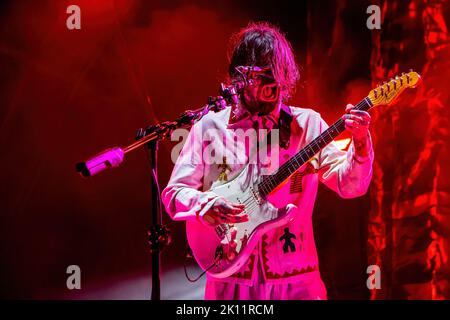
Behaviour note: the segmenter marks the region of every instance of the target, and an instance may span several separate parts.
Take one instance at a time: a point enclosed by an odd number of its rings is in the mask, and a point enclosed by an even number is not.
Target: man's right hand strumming
[[[245,212],[244,214],[245,204],[233,203],[222,197],[219,197],[213,204],[209,210],[201,217],[208,225],[215,226],[221,224],[232,224],[244,222],[248,221],[248,216]]]

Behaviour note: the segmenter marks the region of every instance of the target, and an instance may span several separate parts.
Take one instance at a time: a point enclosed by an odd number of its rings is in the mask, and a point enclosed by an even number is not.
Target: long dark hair
[[[294,56],[292,48],[290,44],[278,28],[266,22],[252,22],[246,27],[242,29],[231,37],[228,51],[229,67],[229,75],[232,79],[236,79],[240,75],[236,70],[236,66],[246,66],[271,67],[274,78],[280,87],[283,100],[289,99],[294,93],[296,84],[300,77],[299,71]]]

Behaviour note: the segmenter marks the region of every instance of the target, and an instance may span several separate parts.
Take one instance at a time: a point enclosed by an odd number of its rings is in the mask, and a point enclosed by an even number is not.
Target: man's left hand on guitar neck
[[[350,132],[352,136],[355,149],[355,155],[359,158],[366,158],[369,154],[371,147],[370,139],[369,134],[369,128],[371,117],[369,113],[365,111],[359,110],[354,110],[354,105],[348,104],[346,107],[346,114],[344,115],[345,125],[346,129]]]

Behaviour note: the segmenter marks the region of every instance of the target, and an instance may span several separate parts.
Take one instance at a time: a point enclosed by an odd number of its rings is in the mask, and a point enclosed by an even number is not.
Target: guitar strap
[[[283,104],[281,104],[278,126],[280,131],[279,133],[280,141],[280,146],[285,149],[289,147],[291,131],[291,123],[293,119],[293,117],[291,111],[289,107]]]
[[[291,111],[289,107],[283,104],[281,104],[279,117],[278,121],[279,137],[279,145],[284,149],[288,149],[290,143],[291,129],[291,124],[293,117]],[[258,153],[260,142],[258,138],[255,145],[250,151],[249,162],[249,168],[253,168],[253,163],[255,163],[250,160],[256,158],[256,164],[259,160]],[[253,169],[249,169],[249,175],[245,181],[244,185],[246,185],[252,181]],[[270,146],[271,136],[269,131],[265,138],[268,142]],[[253,128],[257,129],[257,125]]]

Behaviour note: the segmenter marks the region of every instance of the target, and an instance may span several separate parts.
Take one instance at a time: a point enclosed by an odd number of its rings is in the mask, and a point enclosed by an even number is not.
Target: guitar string
[[[245,209],[249,215],[255,212],[252,211],[258,207],[256,205],[255,207],[256,201],[255,203],[253,199],[249,199],[252,200],[249,208],[246,207]],[[227,229],[225,233],[225,236],[229,244],[231,241],[232,240],[228,237],[229,235],[230,223],[223,223],[227,225]]]
[[[324,134],[328,133],[329,137],[332,138],[329,132],[330,128],[334,129],[338,129],[337,125],[338,126],[342,125],[343,120],[342,118],[338,120],[331,126],[317,137],[298,153],[291,158],[288,162],[291,162],[293,158],[299,165],[297,158],[300,156],[303,162],[302,166],[306,162],[303,158],[303,155],[309,156],[306,150],[309,145],[311,149],[314,144],[319,147],[319,151],[315,152],[314,155],[307,159],[309,160],[311,158],[320,151],[320,146],[318,142],[320,138],[321,139],[326,142],[324,139]],[[283,175],[289,172],[289,175],[294,173],[289,171],[289,165],[284,168],[283,167],[257,184],[258,190],[262,189],[265,195],[269,194],[271,186],[270,185],[266,185],[266,181],[268,181],[275,184],[275,181],[271,181],[274,176],[279,174]],[[258,204],[252,196],[250,196],[242,202],[245,206],[245,210],[248,215],[252,214],[254,210],[258,207]],[[356,105],[355,109],[359,110],[363,107],[363,103],[367,103],[365,99]],[[228,227],[225,236],[229,244],[232,241],[229,237],[229,223],[226,223]],[[332,143],[333,139],[326,144]],[[312,149],[313,153],[316,150]],[[267,186],[270,189],[266,189]]]
[[[249,208],[249,207],[254,205],[255,203],[253,199],[249,199],[248,203],[244,205],[246,206],[245,207],[246,209]]]
[[[281,168],[271,175],[267,177],[262,181],[258,184],[258,189],[264,191],[262,192],[266,195],[270,193],[270,188],[276,188],[276,182],[274,178],[271,178],[277,175],[283,175],[289,172],[289,174],[293,174],[289,168],[289,167],[285,168]],[[292,159],[293,159],[297,162],[297,166],[299,164],[298,160],[297,159],[299,155],[302,160],[302,161],[307,162],[302,158],[305,153],[307,157],[308,156],[307,151],[302,150],[291,158],[289,161],[293,163]],[[308,148],[311,144],[311,147],[315,143],[318,148],[319,146],[317,141],[320,136],[315,139],[309,144],[304,148]],[[254,199],[253,198],[252,196],[251,196],[242,202],[245,204],[249,201]],[[336,125],[339,120],[334,124],[330,127],[330,128],[334,126],[335,128],[333,129],[337,129]],[[339,125],[341,124],[340,122]],[[323,131],[326,132],[328,131]],[[283,181],[285,180],[284,178]]]
[[[259,205],[255,202],[252,202],[247,209],[247,206],[246,208],[247,212],[249,210],[251,210],[257,207]]]
[[[247,202],[246,209],[248,204],[248,206],[249,206],[253,205],[257,203],[253,197],[251,196],[250,196],[247,201]]]
[[[303,162],[302,165],[308,161],[303,160],[303,155],[307,155],[305,156],[308,157],[308,153],[307,149],[309,145],[313,152],[315,152],[313,156],[310,156],[307,160],[311,159],[314,155],[321,151],[324,147],[333,141],[335,139],[330,135],[330,131],[338,130],[344,120],[341,118],[335,122],[335,123],[322,133],[288,161],[289,163],[293,158],[297,163],[299,165],[297,158],[301,158]],[[261,188],[266,196],[267,195],[276,188],[277,184],[274,188],[266,183],[272,183],[276,184],[276,181],[273,180],[277,174],[285,175],[289,171],[289,175],[283,181],[287,179],[291,174],[295,173],[296,169],[295,171],[290,173],[289,166],[280,169],[271,175],[267,177],[257,184],[258,188],[258,193]],[[254,200],[255,199],[251,196],[242,202],[245,204],[247,204],[245,209],[250,215],[254,209],[257,208],[258,203]],[[364,107],[369,107],[369,109],[373,106],[369,98],[366,97],[356,105],[354,109],[360,110]],[[319,138],[326,142],[325,146],[321,148],[319,144]],[[327,142],[325,138],[325,133],[333,140]],[[315,144],[319,149],[316,153],[312,146]],[[227,238],[228,242],[231,241]]]
[[[299,167],[307,162],[304,158],[305,155],[307,160],[308,158],[309,160],[311,151],[315,154],[320,151],[320,147],[318,143],[319,139],[326,141],[324,138],[326,133],[330,132],[327,130],[311,142],[302,150],[291,158],[285,165],[270,176],[266,178],[258,185],[262,190],[266,194],[270,193],[278,184],[276,180],[281,180],[280,176],[282,177],[287,174],[287,175],[283,181],[290,175],[294,173],[297,170],[290,170],[290,167],[295,164],[294,161],[296,162]],[[334,130],[343,123],[339,120],[330,127]],[[319,151],[315,152],[315,146],[319,147]],[[302,164],[298,161],[301,159]]]
[[[314,152],[315,150],[311,148],[314,144],[320,148],[318,141],[320,139],[326,141],[324,138],[324,134],[327,133],[331,137],[329,133],[329,129],[337,130],[338,126],[342,125],[344,120],[341,118],[331,126],[320,135],[312,141],[304,148],[290,159],[287,163],[292,161],[292,165],[293,163],[292,158],[298,163],[298,158],[302,158],[303,164],[307,162],[303,159],[303,155],[307,155],[306,156],[307,161],[320,151],[320,149],[316,152],[315,152],[313,156],[309,157],[306,149],[312,149]],[[262,180],[258,185],[258,189],[263,189],[265,195],[269,194],[277,185],[275,180],[277,175],[283,176],[289,172],[289,174],[283,181],[296,171],[292,172],[289,169],[289,165],[285,166],[283,166],[271,175]],[[366,97],[355,106],[355,110],[360,110],[364,107],[368,106],[371,107],[371,103],[367,101],[370,98]],[[275,187],[270,186],[269,183],[275,185]],[[327,143],[327,145],[333,141],[333,139]],[[310,148],[307,147],[311,145]]]
[[[302,165],[307,162],[303,158],[305,155],[307,160],[308,160],[321,151],[319,149],[316,153],[312,146],[316,145],[320,149],[319,141],[321,139],[326,142],[325,133],[331,138],[330,131],[336,130],[340,129],[337,127],[343,124],[344,120],[340,117],[335,123],[322,133],[288,161],[293,163],[293,159],[299,164],[298,157],[303,161]],[[279,175],[284,176],[287,172],[289,174],[283,181],[287,179],[291,174],[295,173],[296,169],[292,173],[288,166],[282,165],[284,166],[271,175],[262,180],[258,185],[258,189],[263,191],[263,195],[267,195],[276,188],[276,176]],[[355,110],[360,110],[364,107],[368,106],[371,107],[371,103],[367,101],[369,97],[366,97],[355,106]],[[254,200],[252,196],[251,196],[242,202],[246,207],[252,205],[252,200]],[[311,149],[314,153],[315,152],[313,156],[309,157],[307,149]],[[327,143],[327,145],[333,141],[333,139]]]
[[[319,141],[321,139],[326,141],[325,134],[326,133],[331,137],[329,133],[330,131],[340,129],[337,127],[342,126],[343,122],[342,118],[338,120],[331,126],[315,139],[308,145],[302,150],[291,158],[290,160],[294,159],[297,163],[298,158],[302,158],[302,161],[306,162],[303,158],[304,154],[308,157],[309,150],[311,150],[316,153],[315,154],[319,152],[321,150],[315,151],[313,147],[315,145],[320,148]],[[281,174],[282,175],[289,171],[289,175],[291,173],[288,167],[284,167],[277,171],[269,177],[273,177],[277,174]],[[354,108],[359,110],[359,109],[365,105],[363,105],[365,101],[362,101]],[[259,184],[264,184],[264,180]],[[269,182],[274,182],[273,180]],[[306,159],[309,160],[309,158]],[[331,129],[333,130],[328,130]],[[329,143],[332,141],[328,142]]]

